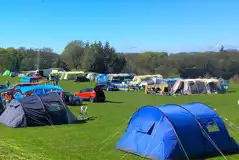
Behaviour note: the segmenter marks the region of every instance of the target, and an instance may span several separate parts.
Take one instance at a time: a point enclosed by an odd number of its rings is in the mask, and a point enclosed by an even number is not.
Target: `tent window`
[[[155,124],[155,122],[151,127],[147,133],[149,135],[151,135],[153,131]]]
[[[164,92],[168,93],[169,91],[169,87],[165,87],[164,90]]]
[[[220,130],[216,122],[214,120],[210,122],[207,124],[207,129],[209,133],[213,132],[217,132],[220,131]]]
[[[53,112],[61,110],[60,104],[58,103],[50,103],[51,107],[50,106],[49,111],[53,111]]]
[[[137,133],[138,132],[150,135],[152,134],[155,124],[154,122],[150,122],[146,123],[140,124],[139,128],[137,129]]]

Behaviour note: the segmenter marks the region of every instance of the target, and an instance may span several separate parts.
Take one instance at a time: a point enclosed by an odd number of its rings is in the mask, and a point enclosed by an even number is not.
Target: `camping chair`
[[[87,106],[86,105],[82,105],[81,108],[78,118],[78,119],[83,120],[87,120],[88,119],[87,114]]]

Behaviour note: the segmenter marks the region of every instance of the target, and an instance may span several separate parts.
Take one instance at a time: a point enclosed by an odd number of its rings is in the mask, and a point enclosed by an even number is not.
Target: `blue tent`
[[[38,95],[45,94],[52,90],[52,91],[61,92],[64,90],[59,86],[55,86],[51,84],[38,84],[40,85],[26,86],[18,86],[16,89],[22,90],[20,91],[24,94],[29,91],[34,91],[34,95]],[[20,100],[18,99],[22,99],[24,97],[19,93],[18,92],[14,94],[14,98]]]
[[[224,93],[227,93],[228,91],[229,84],[224,82],[225,83],[221,83],[220,85]]]
[[[103,83],[108,81],[108,74],[99,74],[97,75],[96,76],[96,81],[99,83]]]
[[[177,80],[182,80],[182,78],[168,78],[164,79],[169,85],[171,88],[173,87]]]
[[[48,91],[53,89],[57,91],[57,90],[62,91],[63,89],[59,86],[55,86],[51,84],[37,84],[39,85],[24,86],[18,86],[17,85],[16,90],[18,89],[21,90],[22,93],[25,93],[29,91],[34,90],[44,89]]]
[[[181,106],[173,104],[161,106],[145,106],[141,108],[134,114],[129,122],[128,127],[125,133],[121,138],[116,145],[117,149],[136,154],[143,157],[157,160],[180,159],[189,159],[199,157],[205,157],[210,154],[213,154],[229,152],[238,149],[238,145],[229,134],[221,118],[217,114],[216,112],[206,105],[201,103],[193,103],[182,105]]]

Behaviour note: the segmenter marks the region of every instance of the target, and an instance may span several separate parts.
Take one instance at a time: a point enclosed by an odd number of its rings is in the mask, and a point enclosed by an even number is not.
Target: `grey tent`
[[[26,97],[18,101],[19,100],[12,100],[5,111],[4,111],[0,117],[0,123],[14,128],[21,127],[41,126],[52,125],[67,124],[72,123],[72,122],[77,120],[75,116],[72,113],[66,106],[61,98],[58,94],[54,92],[50,92],[50,93],[42,95],[37,95]]]

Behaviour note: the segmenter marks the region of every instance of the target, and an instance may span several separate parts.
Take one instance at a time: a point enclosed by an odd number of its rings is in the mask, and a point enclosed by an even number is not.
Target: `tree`
[[[96,44],[91,44],[91,45],[88,43],[86,43],[84,50],[84,57],[83,66],[84,70],[89,71],[93,71],[91,72],[97,71],[96,61],[97,53]]]
[[[69,66],[73,68],[78,69],[82,67],[82,65],[81,65],[83,61],[82,60],[84,56],[84,43],[82,41],[76,40],[77,41],[73,41],[67,44],[67,45],[64,49],[63,53],[62,54],[62,58],[65,62],[69,64]]]
[[[20,47],[21,48],[0,48],[0,69],[2,72],[7,69],[12,71],[35,70],[38,68],[38,61],[40,69],[56,67],[64,68],[65,70],[76,69],[83,69],[86,71],[90,71],[102,73],[107,72],[117,73],[124,72],[130,72],[138,74],[161,74],[165,77],[171,77],[180,76],[184,78],[194,78],[206,75],[221,77],[228,79],[239,73],[238,69],[239,65],[239,51],[235,50],[225,51],[222,45],[220,52],[199,52],[187,53],[185,52],[177,54],[169,54],[165,52],[149,52],[130,54],[117,53],[113,47],[111,46],[109,42],[102,43],[101,41],[92,43],[88,42],[84,43],[81,41],[72,41],[66,45],[62,54],[58,55],[50,48],[45,47],[36,49]]]
[[[224,46],[222,45],[220,49],[220,52],[224,52]]]
[[[119,54],[113,54],[111,60],[112,60],[111,63],[110,72],[116,73],[120,73],[124,68],[126,64],[126,60],[123,54],[117,53]]]
[[[97,44],[96,42],[96,53],[97,51],[96,58],[96,64],[95,64],[97,67],[97,72],[101,72],[102,73],[107,72],[107,64],[105,64],[105,55],[103,46],[101,41],[100,40]]]

